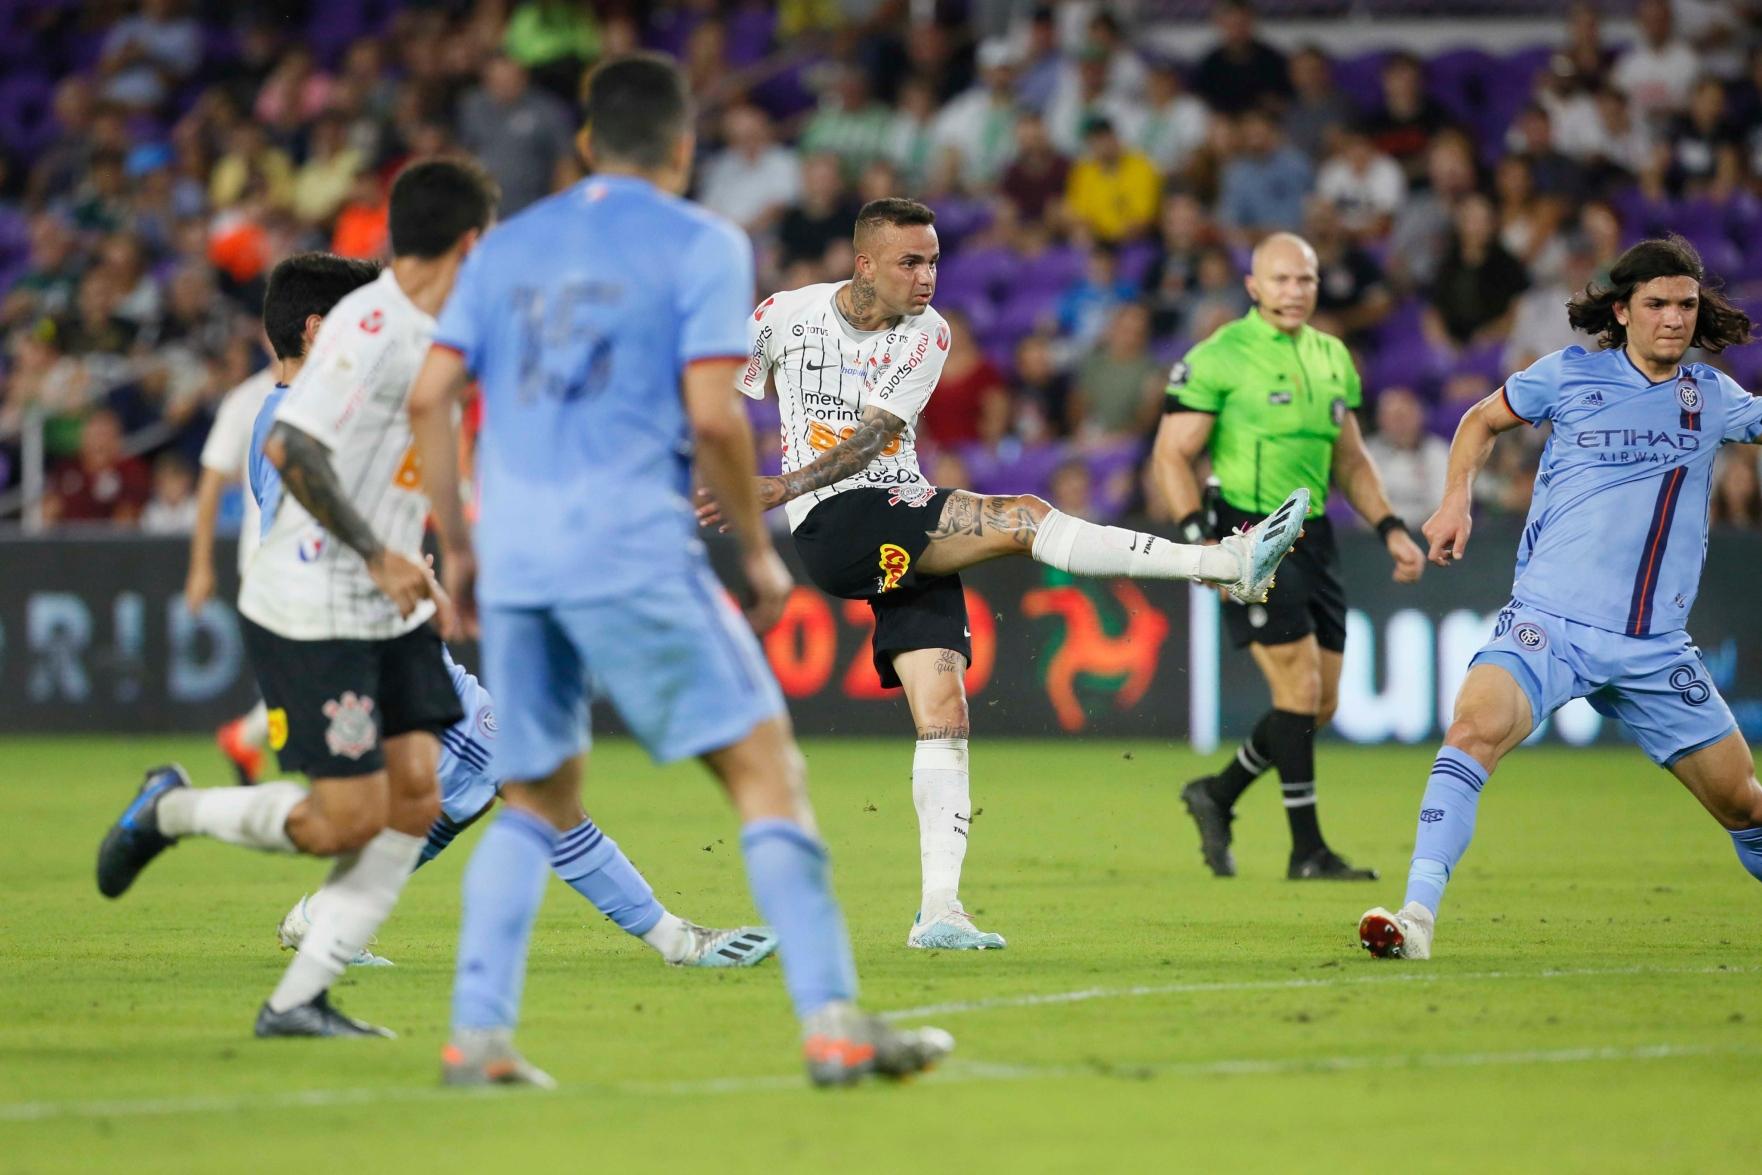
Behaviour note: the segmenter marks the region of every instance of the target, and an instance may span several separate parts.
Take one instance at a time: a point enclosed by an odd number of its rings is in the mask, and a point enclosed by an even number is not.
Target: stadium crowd
[[[1440,496],[1447,442],[1461,412],[1535,357],[1573,342],[1562,305],[1633,240],[1668,229],[1685,233],[1744,303],[1762,289],[1762,38],[1735,2],[1638,0],[1629,38],[1603,27],[1608,4],[1574,4],[1550,41],[1514,53],[1283,53],[1265,41],[1251,5],[1213,4],[1214,47],[1190,58],[1163,57],[1125,14],[1159,6],[884,0],[640,3],[307,0],[264,5],[144,0],[137,4],[16,0],[0,5],[0,501],[20,484],[27,421],[43,421],[48,522],[108,522],[173,533],[191,525],[195,461],[220,396],[266,362],[255,321],[269,267],[300,248],[383,256],[388,182],[406,160],[453,150],[477,155],[501,183],[504,217],[578,178],[576,101],[584,71],[601,56],[645,45],[680,57],[701,103],[696,197],[752,233],[766,290],[848,277],[854,208],[872,196],[909,193],[937,208],[944,251],[937,302],[957,341],[920,431],[931,480],[988,491],[1036,489],[1064,511],[1106,521],[1130,511],[1165,516],[1143,467],[1170,363],[1248,305],[1240,278],[1254,240],[1273,229],[1302,231],[1320,255],[1319,327],[1348,339],[1366,381],[1367,429],[1397,513],[1418,522]],[[1501,446],[1478,491],[1487,510],[1525,509],[1541,435]],[[1738,448],[1720,468],[1716,520],[1762,527],[1755,452]],[[1714,359],[1751,388],[1762,374],[1762,347]],[[774,406],[756,410],[776,467]]]

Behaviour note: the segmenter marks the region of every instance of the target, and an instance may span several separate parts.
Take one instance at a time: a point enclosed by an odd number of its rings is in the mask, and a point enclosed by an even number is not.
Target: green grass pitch
[[[398,1029],[397,1042],[256,1042],[249,1026],[284,963],[272,931],[284,908],[321,879],[322,865],[194,842],[166,854],[119,903],[101,900],[92,881],[94,846],[148,764],[178,757],[209,785],[226,777],[204,740],[0,740],[0,1172],[158,1172],[945,1171],[1756,1171],[1755,1091],[1762,1074],[1758,892],[1720,831],[1673,781],[1632,750],[1522,750],[1488,785],[1476,843],[1450,891],[1431,964],[1370,961],[1355,947],[1355,918],[1370,904],[1398,905],[1429,748],[1321,750],[1322,824],[1340,851],[1384,870],[1375,886],[1284,882],[1286,836],[1273,782],[1251,791],[1236,829],[1240,878],[1211,880],[1175,793],[1202,764],[1183,749],[1150,743],[978,742],[973,758],[976,818],[963,895],[983,926],[1007,934],[1008,951],[969,956],[904,950],[918,879],[907,742],[809,741],[812,784],[870,1004],[879,1009],[925,1010],[960,1041],[955,1058],[916,1084],[828,1093],[805,1088],[776,963],[739,973],[670,970],[554,883],[534,937],[521,1044],[563,1083],[558,1093],[455,1094],[435,1086],[447,1018],[459,881],[475,832],[414,879],[379,944],[396,969],[350,973],[336,991],[343,1008]],[[730,813],[696,766],[656,771],[628,744],[608,743],[594,761],[588,804],[679,914],[716,924],[752,918]]]

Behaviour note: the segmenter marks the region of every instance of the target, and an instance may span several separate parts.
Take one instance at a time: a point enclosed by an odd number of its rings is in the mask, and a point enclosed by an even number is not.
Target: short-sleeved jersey
[[[612,598],[639,592],[655,579],[681,575],[703,551],[689,494],[692,447],[681,384],[687,366],[701,360],[745,358],[744,319],[755,281],[750,241],[734,224],[632,176],[595,176],[531,206],[488,234],[468,259],[439,323],[435,344],[455,349],[480,384],[485,416],[477,447],[479,595],[486,603],[518,607]]]
[[[1224,500],[1240,511],[1262,514],[1275,510],[1294,489],[1307,486],[1311,495],[1310,518],[1325,513],[1335,444],[1350,411],[1362,405],[1362,382],[1345,345],[1337,338],[1305,325],[1294,335],[1281,331],[1252,309],[1244,317],[1224,325],[1193,348],[1171,370],[1167,392],[1174,402],[1170,409],[1206,412],[1216,417],[1208,446]]]
[[[813,285],[772,295],[747,316],[748,362],[738,378],[739,390],[755,399],[763,398],[767,375],[772,376],[780,404],[783,470],[792,471],[808,465],[854,433],[866,407],[878,406],[906,423],[902,431],[876,459],[856,474],[785,504],[792,531],[819,502],[851,488],[929,487],[919,467],[915,446],[916,422],[939,380],[952,341],[947,323],[933,308],[903,318],[893,329],[858,332],[836,306],[836,293],[846,282]]]
[[[1620,349],[1589,352],[1576,346],[1544,357],[1506,381],[1502,392],[1513,414],[1532,424],[1551,422],[1517,555],[1514,597],[1532,607],[1602,629],[1639,637],[1683,628],[1696,596],[1706,550],[1709,500],[1716,453],[1723,442],[1756,440],[1762,433],[1762,403],[1707,364],[1688,364],[1667,380],[1652,383]]]
[[[247,480],[260,531],[266,533],[274,521],[283,491],[280,472],[264,452],[265,443],[274,423],[275,415],[288,390],[288,385],[276,383],[263,402],[254,421],[250,441],[250,455],[247,467]]]
[[[253,452],[252,441],[255,421],[262,406],[275,384],[274,371],[266,369],[251,376],[225,394],[221,402],[200,454],[200,465],[232,482],[246,482]],[[257,547],[261,530],[261,519],[255,495],[248,492],[244,496],[244,511],[238,543],[237,562],[241,581]]]
[[[420,560],[421,540],[429,505],[422,489],[407,413],[408,391],[433,333],[434,319],[408,300],[389,266],[377,279],[347,294],[325,317],[302,368],[276,410],[274,420],[290,424],[323,444],[343,490],[387,550]],[[240,610],[258,624],[288,639],[387,639],[413,630],[432,616],[434,603],[426,600],[408,617],[374,584],[361,557],[325,531],[298,502],[286,494],[279,500],[241,591]]]

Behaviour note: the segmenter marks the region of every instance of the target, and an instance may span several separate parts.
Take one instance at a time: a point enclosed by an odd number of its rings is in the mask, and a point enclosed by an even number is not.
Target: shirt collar
[[[1288,339],[1294,343],[1300,342],[1308,329],[1308,324],[1304,324],[1295,335],[1288,335],[1265,319],[1259,312],[1258,308],[1251,306],[1244,318],[1250,333],[1255,341],[1276,341],[1280,339]]]

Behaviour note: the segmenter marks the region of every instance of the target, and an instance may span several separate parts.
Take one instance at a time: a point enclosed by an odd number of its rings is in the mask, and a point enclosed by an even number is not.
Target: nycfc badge
[[[1547,639],[1542,629],[1536,624],[1526,622],[1516,625],[1512,630],[1513,639],[1522,647],[1529,650],[1539,650],[1546,647]]]
[[[1700,411],[1702,402],[1697,382],[1691,378],[1684,378],[1678,382],[1676,390],[1679,402],[1684,411],[1692,413]]]

